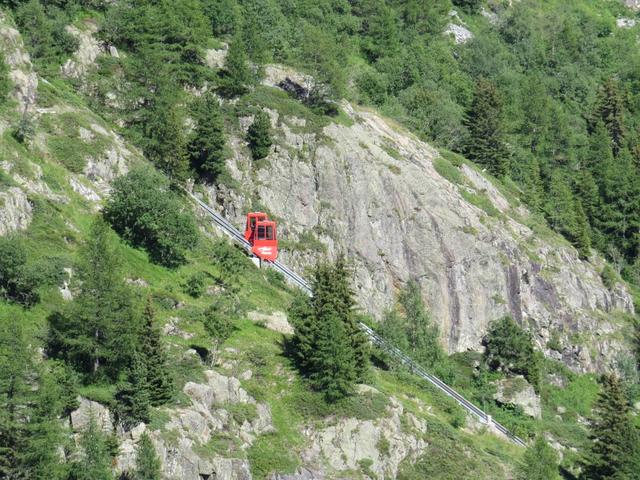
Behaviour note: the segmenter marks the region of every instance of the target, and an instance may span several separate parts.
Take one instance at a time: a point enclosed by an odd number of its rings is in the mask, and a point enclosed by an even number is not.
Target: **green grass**
[[[498,218],[502,216],[500,212],[493,204],[487,195],[483,193],[470,192],[465,188],[461,188],[460,193],[464,199],[468,202],[484,211],[489,217]]]
[[[442,157],[438,157],[433,160],[433,165],[438,174],[450,182],[456,185],[465,185],[466,183],[465,179],[463,175],[457,167],[453,165],[450,161]]]

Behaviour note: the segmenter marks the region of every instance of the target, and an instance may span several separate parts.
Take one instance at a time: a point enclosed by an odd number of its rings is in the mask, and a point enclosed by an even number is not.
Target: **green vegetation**
[[[176,267],[186,262],[186,251],[192,249],[197,240],[196,226],[192,215],[186,212],[178,197],[170,188],[169,181],[159,173],[143,169],[136,169],[114,181],[112,194],[104,209],[104,217],[119,234],[133,245],[145,248],[153,261],[168,267]]]
[[[591,447],[584,459],[584,477],[596,480],[611,478],[632,478],[637,475],[640,464],[640,432],[631,417],[630,408],[618,378],[612,375],[603,377],[603,389],[594,407],[594,417],[590,425]]]
[[[526,331],[511,318],[507,316],[493,322],[490,326],[484,341],[485,347],[485,357],[487,364],[491,369],[521,374],[538,390],[541,370],[539,353],[535,351],[531,334]]]
[[[217,98],[211,92],[207,92],[196,101],[193,109],[193,118],[196,124],[189,146],[191,166],[202,175],[213,181],[224,171],[224,162],[226,154],[225,146],[224,125],[222,116]]]
[[[542,436],[538,436],[533,444],[528,448],[524,455],[523,464],[521,465],[518,478],[525,480],[559,480],[560,478],[558,471],[558,455],[547,443]]]
[[[11,88],[11,83],[8,74],[9,70],[7,65],[5,62],[4,54],[0,53],[0,107],[6,102]]]
[[[266,157],[269,154],[272,143],[271,134],[271,122],[267,113],[261,110],[256,114],[253,122],[250,126],[247,132],[247,140],[254,160],[259,160]]]
[[[136,457],[136,468],[132,478],[135,480],[160,480],[161,476],[160,466],[160,461],[156,454],[155,449],[146,431],[141,437]]]
[[[300,370],[309,380],[311,386],[324,394],[328,401],[334,402],[352,394],[355,381],[365,378],[368,368],[368,347],[366,339],[358,328],[354,310],[355,303],[348,279],[348,272],[344,259],[340,258],[335,265],[323,264],[317,265],[313,275],[312,286],[314,294],[310,300],[305,294],[297,296],[288,312],[296,333],[291,341],[292,355]]]
[[[22,245],[19,237],[7,237],[0,237],[0,297],[27,307],[33,305],[39,301],[39,297],[37,289],[41,281],[35,269],[27,264],[27,253]]]

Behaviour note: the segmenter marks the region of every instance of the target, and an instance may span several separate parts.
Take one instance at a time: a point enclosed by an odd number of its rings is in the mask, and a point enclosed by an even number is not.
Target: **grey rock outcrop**
[[[267,314],[255,311],[250,311],[247,315],[250,320],[257,323],[262,323],[266,328],[285,334],[293,334],[294,332],[293,328],[288,321],[286,314],[280,311],[273,312],[272,314]]]
[[[26,229],[32,221],[32,207],[25,193],[22,189],[16,187],[12,187],[5,191],[0,191],[0,235],[5,235],[8,233]]]
[[[503,379],[495,382],[498,391],[494,394],[494,398],[498,403],[507,404],[520,406],[525,414],[540,420],[542,414],[540,397],[536,393],[533,387],[521,376],[517,376],[512,378]]]
[[[403,431],[401,417],[405,415],[404,421],[423,434],[427,428],[426,424],[408,412],[404,412],[403,406],[392,397],[387,416],[379,419],[362,421],[352,418],[340,419],[333,425],[320,430],[308,430],[307,434],[310,446],[302,452],[302,460],[306,466],[311,466],[312,470],[304,471],[298,476],[288,477],[294,479],[319,478],[315,472],[321,470],[321,466],[325,465],[333,471],[340,472],[358,470],[362,461],[371,461],[369,469],[378,479],[395,478],[401,462],[405,460],[414,461],[427,448],[427,443],[419,436]]]
[[[66,31],[78,40],[78,47],[72,58],[68,59],[61,68],[62,75],[68,78],[79,79],[85,76],[88,71],[95,66],[96,59],[104,52],[103,45],[93,36],[97,31],[97,25],[93,22],[85,22],[84,27],[82,30],[72,25],[66,26]]]
[[[624,4],[629,8],[633,10],[640,10],[640,0],[624,0]]]
[[[134,466],[137,444],[142,433],[146,429],[161,461],[163,477],[169,479],[198,480],[209,478],[232,480],[250,480],[251,476],[249,463],[244,457],[243,451],[250,447],[259,435],[273,431],[270,407],[266,404],[257,402],[240,385],[238,378],[224,376],[214,371],[204,371],[206,383],[187,382],[182,392],[190,399],[192,405],[164,411],[170,417],[161,430],[150,431],[142,425],[123,435],[119,453],[116,459],[116,471],[121,472],[129,471]],[[213,453],[206,454],[206,446],[217,434],[237,439],[238,443],[237,458],[230,458]],[[255,408],[255,417],[238,422],[230,411],[235,404],[252,404]]]
[[[71,421],[71,425],[75,432],[80,432],[85,431],[92,419],[101,430],[109,434],[113,432],[113,424],[111,419],[111,415],[108,409],[101,404],[87,399],[83,397],[78,397],[79,407],[71,413],[70,417]]]
[[[469,165],[459,169],[463,184],[458,185],[441,176],[434,166],[438,151],[374,113],[343,103],[342,107],[354,125],[332,124],[314,132],[295,119],[270,112],[277,136],[273,151],[259,169],[255,169],[243,141],[234,137],[230,143],[234,153],[227,163],[230,174],[247,190],[208,189],[209,203],[222,203],[224,214],[239,226],[254,196],[281,220],[280,237],[295,245],[302,238],[305,249],[281,249],[281,260],[300,272],[323,256],[334,258],[341,252],[346,253],[353,266],[355,290],[362,308],[377,316],[393,304],[398,288],[411,278],[419,279],[425,300],[440,328],[444,343],[450,352],[481,349],[481,341],[490,322],[508,313],[533,332],[537,346],[549,355],[557,355],[577,372],[608,369],[613,358],[627,347],[616,336],[609,312],[633,312],[631,296],[620,286],[609,292],[600,279],[598,258],[589,263],[580,260],[576,251],[557,235],[550,234],[543,239],[531,229],[528,211],[504,195],[485,177]],[[267,68],[269,85],[293,73],[280,67]],[[548,351],[546,345],[552,334],[559,334],[563,348],[560,353]],[[487,198],[495,210],[487,212],[466,198]],[[571,332],[583,332],[583,341],[577,345]]]
[[[32,68],[31,60],[25,48],[21,35],[13,26],[4,12],[0,11],[0,50],[4,55],[5,61],[9,68],[9,77],[14,86],[11,96],[18,102],[17,108],[20,113],[33,113],[36,103],[38,82],[38,78]]]

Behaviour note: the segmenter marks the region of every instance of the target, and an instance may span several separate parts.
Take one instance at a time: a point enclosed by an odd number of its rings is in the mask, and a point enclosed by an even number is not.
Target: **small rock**
[[[561,414],[561,415],[566,413],[566,408],[562,406],[558,406],[556,409],[557,413]]]
[[[126,280],[125,278],[125,283],[132,286],[141,287],[145,288],[149,286],[148,282],[141,278],[131,279],[132,278],[127,278]]]
[[[78,397],[79,404],[79,408],[73,411],[70,416],[73,429],[77,432],[81,432],[85,430],[89,424],[91,419],[93,419],[103,432],[111,434],[113,431],[113,425],[110,413],[108,409],[99,403],[87,399],[83,397]]]
[[[246,381],[251,379],[253,375],[252,371],[250,369],[243,372],[239,375],[240,380],[244,380]]]
[[[120,58],[119,53],[116,47],[114,46],[109,46],[108,49],[110,55],[115,58]]]
[[[271,314],[267,314],[255,311],[253,311],[246,314],[251,321],[264,324],[266,328],[285,334],[294,334],[294,329],[289,323],[286,315],[284,312],[276,311]]]
[[[616,19],[616,24],[618,28],[630,29],[636,26],[636,20],[632,18],[620,17]]]
[[[134,442],[138,442],[146,430],[146,424],[144,423],[140,423],[135,427],[131,429],[130,433],[131,437]]]
[[[453,35],[456,44],[464,44],[474,38],[473,33],[466,28],[462,26],[451,23],[449,23],[443,33]]]

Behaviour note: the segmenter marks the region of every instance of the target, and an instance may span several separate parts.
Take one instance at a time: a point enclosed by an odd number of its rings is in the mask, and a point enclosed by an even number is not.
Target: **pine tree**
[[[80,459],[73,464],[70,473],[69,480],[113,480],[113,476],[111,472],[111,459],[105,434],[100,430],[94,418],[91,418],[86,430],[82,434],[79,444],[80,450]]]
[[[288,317],[295,331],[295,335],[291,339],[292,354],[298,367],[303,374],[309,375],[312,370],[312,366],[311,359],[316,339],[318,335],[318,329],[319,325],[315,318],[310,298],[305,294],[301,292],[294,297],[288,312]]]
[[[148,388],[151,405],[158,406],[166,403],[172,399],[175,387],[168,364],[166,352],[162,344],[160,332],[154,320],[154,313],[150,297],[148,297],[143,314],[143,321],[140,339],[139,340],[142,358],[144,362],[146,373],[146,381]]]
[[[151,440],[146,432],[142,436],[138,445],[137,449],[136,464],[136,468],[133,474],[132,480],[161,480],[161,464]]]
[[[213,93],[209,91],[196,101],[193,115],[196,125],[189,146],[191,165],[202,175],[214,181],[220,173],[224,170],[225,150],[224,124],[218,101]]]
[[[523,456],[523,464],[519,467],[518,478],[522,480],[560,480],[558,469],[558,456],[541,435],[539,435],[531,446],[528,447]]]
[[[494,175],[501,177],[508,173],[508,154],[504,137],[504,131],[502,113],[502,100],[495,85],[488,80],[480,79],[477,84],[471,107],[465,119],[465,124],[469,131],[469,138],[463,150],[468,158],[485,167]]]
[[[247,132],[247,141],[254,160],[258,160],[264,158],[269,154],[272,143],[271,134],[271,122],[267,113],[261,110],[256,115],[253,122],[250,126]]]
[[[596,119],[603,122],[609,135],[612,151],[616,157],[625,144],[624,109],[624,100],[618,82],[615,78],[611,77],[605,81],[600,90],[595,115]]]
[[[101,218],[97,218],[92,225],[88,240],[81,249],[77,277],[79,281],[80,293],[63,312],[56,312],[49,317],[49,330],[47,348],[49,354],[66,360],[81,372],[90,374],[92,379],[96,380],[104,373],[115,379],[119,371],[129,363],[130,353],[136,343],[136,320],[132,305],[131,294],[123,279],[118,253],[112,239],[112,234],[108,226]]]
[[[615,375],[605,375],[602,381],[602,390],[593,408],[594,416],[590,425],[590,435],[591,445],[589,451],[584,460],[583,478],[593,480],[637,478],[637,471],[633,471],[639,460],[637,456],[640,450],[640,439],[637,428],[630,417],[630,408],[620,381]]]
[[[147,371],[141,354],[137,352],[133,353],[131,365],[125,373],[124,379],[119,382],[115,396],[116,402],[116,411],[118,419],[125,428],[129,428],[134,426],[141,422],[148,422],[149,418],[149,412],[151,403],[150,399],[149,386],[147,382]]]

